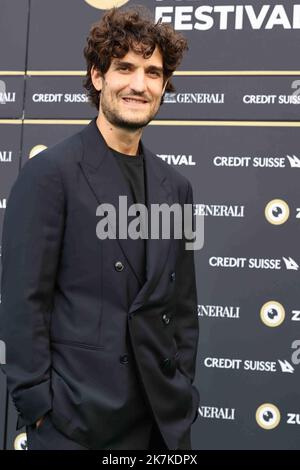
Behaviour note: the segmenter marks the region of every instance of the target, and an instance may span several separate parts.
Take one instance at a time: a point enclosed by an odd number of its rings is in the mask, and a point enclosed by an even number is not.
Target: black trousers
[[[47,412],[42,423],[37,429],[35,425],[26,426],[27,440],[27,446],[28,450],[89,450],[89,449],[72,440],[55,427],[48,412]],[[158,427],[154,421],[151,431],[149,442],[145,443],[145,448],[139,450],[166,450],[168,449]],[[130,450],[137,450],[135,449],[127,449]]]

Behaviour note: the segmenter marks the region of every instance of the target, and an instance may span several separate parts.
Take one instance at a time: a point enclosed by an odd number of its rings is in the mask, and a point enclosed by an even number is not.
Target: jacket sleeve
[[[199,329],[197,307],[198,301],[195,274],[194,255],[194,251],[185,249],[185,242],[191,243],[190,239],[184,237],[184,229],[183,231],[183,237],[180,241],[180,248],[176,264],[175,273],[175,304],[176,308],[175,323],[175,338],[179,354],[179,368],[193,384],[195,376],[199,334]],[[189,181],[185,203],[190,205],[188,207],[193,225],[188,226],[195,231],[195,222],[193,212],[193,191]]]
[[[194,250],[188,250],[184,247],[186,242],[191,243],[191,240],[185,237],[184,227],[183,230],[183,237],[180,241],[181,244],[175,270],[175,304],[176,312],[175,316],[176,320],[175,338],[179,355],[179,362],[178,367],[186,376],[190,381],[195,393],[197,393],[199,401],[199,391],[193,384],[195,377],[199,335],[198,310],[198,300],[195,273]],[[195,221],[193,213],[193,191],[189,180],[185,204],[188,204],[187,208],[190,212],[190,220],[192,224],[187,224],[188,229],[195,231]],[[198,416],[198,408],[196,414],[192,422],[194,423]]]
[[[64,218],[62,182],[54,161],[43,152],[25,163],[10,193],[4,218],[2,237],[2,268],[1,291],[2,300],[0,312],[0,338],[5,342],[6,352],[6,362],[1,369],[7,377],[7,386],[19,415],[16,429],[33,423],[52,408],[52,400],[50,379],[51,355],[49,340],[49,328],[56,274],[63,231]]]

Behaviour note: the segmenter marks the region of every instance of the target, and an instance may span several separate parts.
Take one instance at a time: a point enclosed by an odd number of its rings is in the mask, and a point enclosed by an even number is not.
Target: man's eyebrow
[[[114,63],[115,66],[122,65],[130,67],[135,66],[132,63],[120,60],[115,60]],[[160,72],[163,72],[163,67],[158,66],[154,65],[150,65],[146,68],[149,69],[156,70]]]

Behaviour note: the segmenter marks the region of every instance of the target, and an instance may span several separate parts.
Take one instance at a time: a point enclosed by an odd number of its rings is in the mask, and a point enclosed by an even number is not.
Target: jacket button
[[[162,360],[162,363],[161,363],[164,374],[168,376],[173,377],[176,371],[176,365],[172,359],[170,358],[166,358]]]
[[[124,364],[128,363],[128,355],[123,355],[121,356],[120,357],[120,361],[123,365]]]
[[[176,272],[172,272],[170,276],[171,281],[175,281],[176,276],[175,273]]]
[[[169,368],[171,363],[171,359],[169,358],[165,358],[162,362],[162,366],[165,368]]]
[[[170,322],[170,318],[165,312],[162,317],[163,322],[166,324],[168,324]]]
[[[114,266],[116,267],[114,268],[118,271],[122,271],[124,268],[124,266],[122,262],[121,261],[117,261]]]

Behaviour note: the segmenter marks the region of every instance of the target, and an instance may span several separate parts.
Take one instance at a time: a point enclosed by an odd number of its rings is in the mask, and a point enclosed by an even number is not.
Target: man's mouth
[[[145,100],[132,98],[126,97],[124,97],[122,98],[124,102],[135,105],[139,106],[147,104],[147,101]]]

